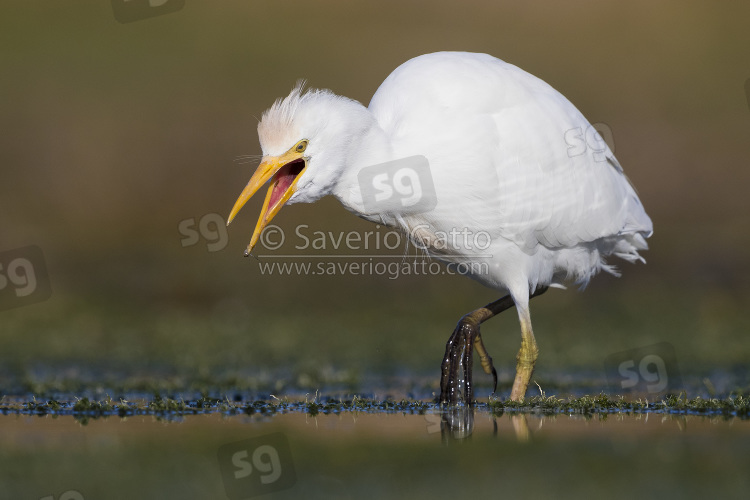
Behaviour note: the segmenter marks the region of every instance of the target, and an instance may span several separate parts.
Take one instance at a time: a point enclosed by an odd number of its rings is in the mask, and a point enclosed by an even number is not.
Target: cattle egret
[[[521,343],[510,399],[523,400],[538,354],[529,313],[529,300],[550,288],[572,283],[585,285],[599,271],[618,273],[605,259],[612,254],[630,262],[643,261],[638,251],[648,249],[645,239],[652,234],[652,222],[608,145],[572,103],[545,82],[511,64],[486,54],[442,52],[415,57],[395,69],[380,86],[368,106],[325,90],[306,90],[299,83],[286,98],[277,100],[263,115],[257,130],[263,155],[259,166],[231,210],[228,224],[242,207],[269,179],[270,185],[246,255],[254,248],[263,230],[286,203],[312,202],[333,194],[348,210],[367,220],[401,230],[427,255],[464,270],[474,279],[507,295],[462,317],[448,341],[442,367],[440,403],[447,404],[473,403],[472,355],[475,348],[485,372],[493,375],[496,389],[497,374],[480,335],[480,323],[515,305],[521,326]],[[428,202],[416,204],[414,195]]]

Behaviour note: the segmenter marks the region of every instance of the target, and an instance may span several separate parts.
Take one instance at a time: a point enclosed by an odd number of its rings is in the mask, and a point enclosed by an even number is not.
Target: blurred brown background
[[[239,155],[259,154],[256,121],[275,98],[285,96],[298,78],[367,104],[382,80],[409,57],[441,50],[486,52],[514,64],[547,81],[571,100],[591,122],[604,122],[612,129],[616,153],[656,225],[646,266],[622,264],[623,278],[598,277],[584,293],[554,291],[531,306],[540,348],[538,380],[554,384],[552,374],[586,370],[596,374],[610,353],[662,341],[674,344],[683,372],[701,377],[723,372],[738,374],[732,384],[746,384],[750,350],[748,290],[750,107],[745,89],[750,75],[750,4],[697,2],[422,2],[188,1],[181,11],[128,24],[117,23],[109,2],[23,2],[4,4],[0,24],[0,252],[36,244],[44,253],[52,288],[50,300],[0,312],[0,369],[6,389],[92,377],[99,382],[150,376],[185,388],[199,379],[262,388],[315,388],[338,380],[360,389],[368,376],[423,375],[435,385],[445,342],[459,316],[495,298],[494,292],[462,277],[262,276],[255,260],[242,258],[262,201],[252,201],[229,229],[228,246],[209,252],[205,239],[184,248],[180,222],[215,213],[225,217],[256,165],[234,162]],[[304,222],[313,231],[370,231],[373,227],[346,212],[334,199],[285,208],[274,222],[290,230]],[[517,320],[512,313],[485,326],[485,341],[508,383],[519,343]]]

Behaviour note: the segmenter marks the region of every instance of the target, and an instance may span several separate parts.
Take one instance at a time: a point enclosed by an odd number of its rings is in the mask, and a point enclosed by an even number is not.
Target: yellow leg
[[[492,359],[489,355],[484,345],[481,337],[481,333],[477,333],[474,342],[474,346],[480,358],[481,365],[483,369],[486,374],[492,374],[494,370]]]
[[[511,400],[520,401],[525,397],[526,391],[533,372],[535,362],[538,356],[538,349],[532,329],[530,318],[528,310],[519,311],[522,335],[522,341],[521,348],[517,356],[516,376],[514,382],[511,394]]]

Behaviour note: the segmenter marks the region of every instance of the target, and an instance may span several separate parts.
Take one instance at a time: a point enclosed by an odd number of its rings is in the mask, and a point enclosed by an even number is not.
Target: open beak
[[[269,179],[271,180],[259,218],[250,242],[245,252],[246,256],[250,254],[257,242],[263,230],[296,191],[297,182],[307,166],[307,162],[301,153],[292,150],[278,157],[264,157],[257,169],[233,206],[227,221],[228,226],[239,211],[247,202]]]

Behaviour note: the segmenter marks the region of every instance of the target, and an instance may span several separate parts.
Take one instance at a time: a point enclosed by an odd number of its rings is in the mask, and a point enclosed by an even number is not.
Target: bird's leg
[[[441,385],[440,404],[473,404],[472,363],[473,348],[477,349],[484,372],[493,375],[495,392],[497,388],[497,374],[492,361],[481,339],[480,328],[481,323],[516,305],[511,296],[507,295],[462,317],[448,341],[441,369]],[[538,352],[531,327],[528,310],[524,308],[525,314],[521,314],[522,346],[518,356],[517,373],[512,392],[511,399],[517,400],[522,399],[529,381]],[[546,291],[546,287],[537,289],[530,298],[540,295]]]
[[[528,309],[524,309],[519,315],[520,319],[522,336],[522,342],[520,350],[517,356],[517,361],[516,374],[513,385],[511,395],[511,400],[516,401],[521,401],[525,396],[526,392],[534,367],[535,362],[538,356],[538,349],[532,329]]]
[[[441,379],[441,391],[440,402],[454,405],[461,403],[471,404],[473,392],[471,377],[471,367],[474,338],[478,331],[478,324],[466,315],[461,319],[447,343],[445,354],[441,367],[442,374]]]
[[[472,363],[473,348],[476,348],[485,372],[493,375],[496,390],[497,378],[496,371],[492,363],[492,359],[487,352],[480,335],[480,324],[490,318],[514,305],[513,299],[509,295],[474,311],[461,318],[446,345],[445,355],[441,367],[441,391],[440,400],[441,404],[457,405],[462,403],[473,404]]]

